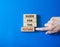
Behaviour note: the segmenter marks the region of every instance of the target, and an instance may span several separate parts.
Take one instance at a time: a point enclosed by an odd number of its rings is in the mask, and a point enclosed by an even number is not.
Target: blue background
[[[23,25],[23,15],[24,13],[33,14],[38,14],[38,27],[43,27],[46,22],[53,16],[60,16],[60,1],[58,0],[0,0],[0,47],[60,47],[60,33],[50,35],[46,35],[45,32],[41,32],[27,33],[22,33],[21,30],[20,30]]]

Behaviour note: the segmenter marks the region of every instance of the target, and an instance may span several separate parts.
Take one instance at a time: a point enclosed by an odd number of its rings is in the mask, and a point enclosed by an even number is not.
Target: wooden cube
[[[23,32],[34,32],[35,28],[34,30],[34,27],[22,27],[21,30]]]
[[[26,22],[37,22],[37,19],[33,18],[24,18],[24,22],[23,20],[24,24]]]
[[[24,16],[23,14],[24,18],[36,18],[36,14],[24,14]]]
[[[28,27],[26,26],[30,27],[29,26],[37,27],[37,23],[22,23],[24,24],[22,25]]]

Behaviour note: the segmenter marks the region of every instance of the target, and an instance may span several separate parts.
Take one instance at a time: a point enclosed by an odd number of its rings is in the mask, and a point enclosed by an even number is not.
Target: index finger
[[[50,30],[52,29],[47,27],[44,27],[40,28],[35,28],[35,30],[39,31],[43,31]]]

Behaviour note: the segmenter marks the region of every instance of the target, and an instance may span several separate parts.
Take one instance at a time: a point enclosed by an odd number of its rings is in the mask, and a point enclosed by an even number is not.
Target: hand
[[[41,31],[47,30],[46,34],[50,34],[59,32],[60,30],[60,17],[52,17],[45,25],[45,27],[41,28],[36,28],[36,30],[43,30]]]

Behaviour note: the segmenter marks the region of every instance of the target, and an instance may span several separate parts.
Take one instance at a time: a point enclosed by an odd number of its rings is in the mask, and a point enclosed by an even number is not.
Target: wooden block
[[[29,26],[33,26],[32,23],[24,23],[23,27],[24,26],[29,27]]]
[[[30,26],[37,27],[37,23],[23,23],[23,27],[24,26],[28,27],[26,26],[30,27],[28,26],[32,27]]]
[[[24,19],[24,22],[37,22],[37,19],[30,18],[28,19]]]
[[[23,14],[24,18],[36,18],[36,14],[24,14],[24,16]]]
[[[24,32],[34,32],[35,28],[34,30],[34,27],[21,27],[21,31]]]

